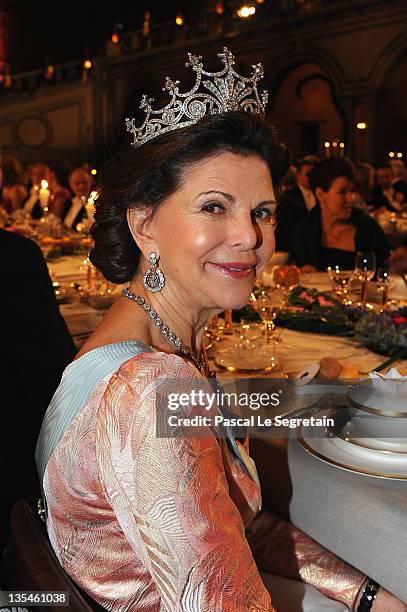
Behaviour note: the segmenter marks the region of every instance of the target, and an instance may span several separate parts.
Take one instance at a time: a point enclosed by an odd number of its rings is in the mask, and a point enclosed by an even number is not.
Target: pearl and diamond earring
[[[155,292],[161,291],[164,286],[165,282],[165,277],[162,271],[158,266],[158,260],[156,252],[151,252],[148,257],[149,262],[151,267],[147,269],[144,275],[143,280],[143,285],[148,291]]]

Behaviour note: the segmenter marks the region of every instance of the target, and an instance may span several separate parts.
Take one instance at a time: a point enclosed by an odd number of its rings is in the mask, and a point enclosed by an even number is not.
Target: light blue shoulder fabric
[[[139,341],[123,341],[99,347],[88,352],[73,362],[65,369],[60,384],[55,393],[48,408],[43,421],[37,444],[35,456],[41,489],[43,489],[43,480],[47,464],[54,450],[73,420],[91,396],[101,381],[112,374],[124,363],[136,355],[146,352],[155,352],[154,348]],[[230,449],[237,457],[245,468],[252,479],[260,486],[255,465],[242,446],[238,446],[229,427],[223,426],[225,437]],[[42,504],[46,510],[46,498],[42,491]],[[222,414],[219,408],[218,413]]]
[[[46,467],[51,455],[71,423],[80,410],[86,403],[102,380],[113,373],[124,363],[136,355],[146,352],[154,352],[154,348],[139,341],[123,341],[99,347],[88,352],[73,362],[65,369],[60,383],[53,397],[45,415],[37,444],[35,456],[41,488]]]

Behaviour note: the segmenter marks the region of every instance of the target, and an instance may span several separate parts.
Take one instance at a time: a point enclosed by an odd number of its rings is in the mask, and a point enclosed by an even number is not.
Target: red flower
[[[299,296],[299,298],[306,301],[310,303],[313,303],[314,301],[314,299],[304,290]]]
[[[332,307],[334,304],[330,301],[326,300],[324,296],[320,295],[318,297],[318,301],[321,307]]]
[[[398,315],[391,317],[393,318],[393,322],[397,325],[401,325],[407,322],[407,318],[403,316]]]

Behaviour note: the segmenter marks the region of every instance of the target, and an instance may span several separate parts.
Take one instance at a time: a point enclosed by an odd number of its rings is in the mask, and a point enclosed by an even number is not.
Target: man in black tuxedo
[[[77,225],[84,219],[87,218],[87,212],[85,206],[90,194],[92,183],[92,178],[85,168],[79,167],[74,170],[70,175],[69,180],[70,188],[74,194],[73,198],[66,200],[63,209],[61,219],[65,226],[75,230]]]
[[[28,195],[21,201],[20,207],[26,212],[30,214],[33,219],[40,219],[44,213],[39,201],[39,190],[41,187],[41,181],[45,179],[47,172],[47,166],[42,163],[33,164],[30,177],[30,184]]]
[[[62,372],[74,357],[76,349],[59,310],[47,266],[40,249],[35,242],[0,228],[0,262],[2,289],[0,305],[1,337],[0,351],[2,382],[1,440],[2,462],[0,509],[0,544],[4,544],[8,515],[15,500],[19,497],[24,497],[33,504],[40,492],[37,478],[34,457],[35,447],[44,414],[61,378]]]
[[[393,212],[401,211],[403,207],[395,196],[395,188],[407,189],[407,184],[402,180],[394,181],[393,171],[390,163],[385,162],[376,166],[376,185],[372,188],[371,201],[374,208],[385,208]]]
[[[298,163],[296,177],[297,185],[294,187],[285,191],[286,195],[295,200],[303,207],[305,211],[311,210],[315,206],[316,202],[315,196],[310,188],[308,176],[315,166],[318,160],[315,156],[309,156],[304,158]]]

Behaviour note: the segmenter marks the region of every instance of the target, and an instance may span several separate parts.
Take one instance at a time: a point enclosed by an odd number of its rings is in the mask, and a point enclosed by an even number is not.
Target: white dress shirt
[[[307,210],[311,210],[316,204],[316,199],[312,191],[312,190],[304,188],[304,187],[299,184],[298,185],[303,195],[304,199],[306,203]]]
[[[69,228],[72,228],[73,223],[77,215],[86,202],[86,198],[82,197],[75,196],[72,200],[72,204],[64,220],[64,224]]]

